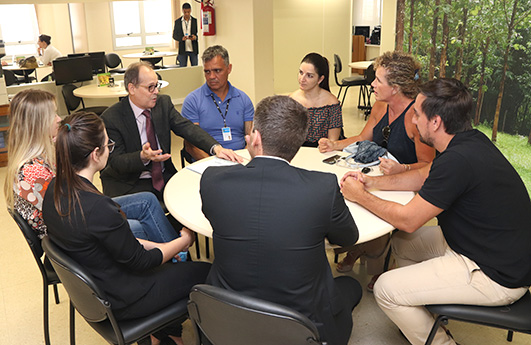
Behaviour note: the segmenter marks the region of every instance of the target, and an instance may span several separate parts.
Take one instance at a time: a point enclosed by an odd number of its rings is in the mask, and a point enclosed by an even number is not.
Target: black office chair
[[[161,62],[163,58],[161,57],[144,57],[139,59],[142,61],[147,62],[151,64],[154,70],[155,69],[161,69],[164,67],[160,65],[155,65],[160,62]]]
[[[24,83],[24,79],[22,78],[17,77],[13,71],[4,69],[3,72],[6,85],[6,86],[17,85]]]
[[[336,98],[340,99],[343,87],[345,87],[345,91],[342,99],[340,103],[342,107],[345,97],[349,87],[354,86],[367,86],[366,81],[364,76],[354,76],[343,78],[340,83],[338,79],[338,75],[342,70],[342,65],[340,57],[336,54],[334,54],[334,74],[336,83],[340,88],[340,89]],[[361,100],[361,90],[360,88],[359,103]]]
[[[37,78],[33,76],[29,76],[35,72],[35,69],[27,69],[25,70],[13,70],[14,74],[23,78],[23,82],[26,83],[30,83],[33,81],[37,81]]]
[[[468,305],[447,304],[435,305],[427,305],[426,308],[432,313],[438,315],[425,344],[430,345],[440,325],[447,324],[450,319],[504,329],[508,330],[507,341],[512,341],[513,332],[518,332],[531,334],[531,295],[528,290],[522,298],[511,305],[495,307]]]
[[[364,110],[365,119],[366,121],[369,115],[372,109],[371,101],[371,97],[373,93],[373,89],[371,85],[375,78],[374,64],[372,64],[364,71],[365,80],[366,84],[360,87],[360,91],[362,95],[363,104],[358,104],[358,109]]]
[[[194,161],[192,156],[186,151],[185,147],[183,147],[180,152],[181,166],[181,168],[184,168],[186,163],[192,164]],[[196,259],[200,259],[201,255],[200,254],[200,249],[199,234],[197,234],[196,237],[195,245],[196,251]],[[205,236],[204,235],[205,240],[205,244],[206,256],[208,260],[210,257],[210,242],[209,237]]]
[[[61,281],[46,257],[42,258],[44,253],[41,245],[41,241],[35,232],[17,211],[9,211],[9,212],[22,232],[29,246],[36,261],[42,276],[43,282],[43,314],[44,332],[45,344],[50,345],[49,320],[49,291],[48,287],[52,284],[55,297],[55,303],[59,305],[59,298],[57,286]]]
[[[82,111],[93,112],[97,114],[97,115],[101,115],[108,107],[104,106],[86,107],[82,98],[75,96],[73,91],[78,87],[72,84],[65,84],[62,88],[62,93],[65,103],[67,109],[69,114],[76,111]],[[78,110],[80,103],[82,106],[82,108]]]
[[[196,345],[201,345],[201,337],[206,337],[214,345],[246,345],[250,344],[257,345],[293,345],[326,344],[321,342],[316,326],[307,317],[292,309],[278,304],[247,296],[239,293],[208,285],[197,285],[192,288],[188,305],[189,316],[195,333]]]
[[[42,242],[45,253],[49,258],[70,298],[70,338],[71,344],[75,344],[75,335],[74,308],[79,312],[89,325],[109,343],[122,345],[134,343],[145,337],[174,323],[184,321],[187,316],[187,303],[186,298],[180,301],[160,310],[155,314],[146,317],[124,321],[117,321],[113,313],[112,307],[105,293],[86,269],[73,260],[51,241],[49,237],[45,237]]]
[[[114,53],[109,53],[105,55],[105,63],[108,69],[109,74],[110,73],[118,73],[120,74],[125,73],[126,69],[123,66],[121,59],[118,54]],[[116,67],[120,66],[120,68]]]
[[[55,76],[54,72],[53,72],[49,74],[44,77],[39,81],[44,82],[46,82],[52,80],[50,81],[55,81]]]

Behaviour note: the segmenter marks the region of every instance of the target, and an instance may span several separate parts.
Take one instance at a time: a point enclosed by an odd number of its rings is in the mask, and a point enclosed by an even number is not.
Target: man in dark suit
[[[191,7],[189,3],[184,3],[182,7],[183,16],[177,19],[175,22],[173,33],[173,38],[179,43],[179,54],[178,52],[177,60],[181,67],[186,67],[188,58],[190,59],[191,66],[197,66],[198,62],[197,19],[191,16]]]
[[[289,164],[305,140],[308,127],[307,110],[297,102],[286,96],[272,96],[261,101],[257,106],[251,134],[246,136],[247,147],[253,159],[245,166],[241,165],[208,168],[203,174],[200,187],[203,212],[213,227],[213,238],[216,257],[206,283],[291,307],[309,317],[316,325],[322,338],[330,345],[344,345],[348,343],[352,327],[352,310],[358,304],[362,294],[360,284],[353,278],[346,276],[333,279],[325,251],[325,237],[331,243],[343,246],[354,244],[358,238],[357,228],[341,193],[335,175],[296,168]]]
[[[104,194],[112,197],[144,191],[152,191],[161,200],[165,183],[176,173],[176,169],[171,160],[171,131],[189,141],[212,155],[235,161],[241,161],[241,157],[237,156],[232,150],[225,149],[205,131],[180,115],[173,105],[169,96],[159,94],[160,83],[150,64],[143,62],[138,62],[129,66],[124,75],[124,83],[129,95],[106,110],[102,115],[110,139],[116,143],[114,151],[110,156],[106,168],[101,172],[101,176]]]

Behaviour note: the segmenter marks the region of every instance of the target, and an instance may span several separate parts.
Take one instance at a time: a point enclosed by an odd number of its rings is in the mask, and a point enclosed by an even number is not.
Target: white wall
[[[350,61],[351,53],[351,0],[274,0],[274,77],[275,93],[288,93],[298,89],[297,75],[300,62],[307,53],[314,52],[320,53],[328,59],[330,66],[330,79],[333,84],[333,55],[338,54],[345,61]],[[347,76],[349,70],[343,68],[342,77]]]

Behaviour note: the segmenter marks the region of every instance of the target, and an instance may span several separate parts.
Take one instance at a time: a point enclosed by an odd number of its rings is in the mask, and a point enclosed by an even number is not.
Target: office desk
[[[83,98],[119,98],[126,97],[128,94],[123,84],[123,81],[117,81],[114,87],[103,86],[99,86],[96,84],[92,84],[83,86],[76,88],[73,92],[75,96]],[[162,84],[161,88],[167,87],[170,84],[166,81],[160,81]]]
[[[181,170],[168,181],[164,193],[165,205],[173,216],[183,225],[196,232],[205,236],[212,237],[212,227],[201,211],[201,200],[199,190],[199,186],[201,175],[187,168]],[[346,201],[351,213],[357,224],[360,236],[357,243],[363,243],[379,237],[393,230],[393,226],[379,218],[356,203]],[[340,180],[349,169],[335,165],[330,165],[322,162],[322,160],[335,154],[347,155],[341,152],[320,153],[317,148],[302,147],[293,160],[291,164],[297,167],[313,170],[333,173]],[[405,204],[413,198],[414,193],[405,191],[373,191],[374,194],[381,198]],[[246,150],[238,150],[238,154],[246,159],[245,164],[249,161],[250,156]],[[370,175],[379,175],[378,167],[373,167]],[[202,164],[202,160],[193,164]],[[209,161],[215,157],[208,157]]]

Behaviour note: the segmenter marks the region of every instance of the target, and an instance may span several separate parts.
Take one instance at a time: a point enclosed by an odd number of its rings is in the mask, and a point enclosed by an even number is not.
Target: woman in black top
[[[109,297],[114,312],[118,319],[131,319],[149,315],[164,307],[187,297],[192,285],[204,282],[210,268],[209,263],[180,262],[175,264],[166,263],[193,243],[194,236],[190,230],[183,228],[180,237],[168,243],[157,243],[136,239],[131,232],[127,221],[117,204],[111,199],[100,193],[92,183],[94,174],[105,167],[109,153],[109,141],[103,122],[97,115],[90,113],[76,113],[63,120],[58,132],[56,143],[56,156],[57,172],[46,193],[43,208],[43,216],[47,225],[50,238],[73,259],[88,269]],[[169,334],[176,344],[182,344],[179,327]],[[152,344],[159,344],[159,339],[152,337]]]

